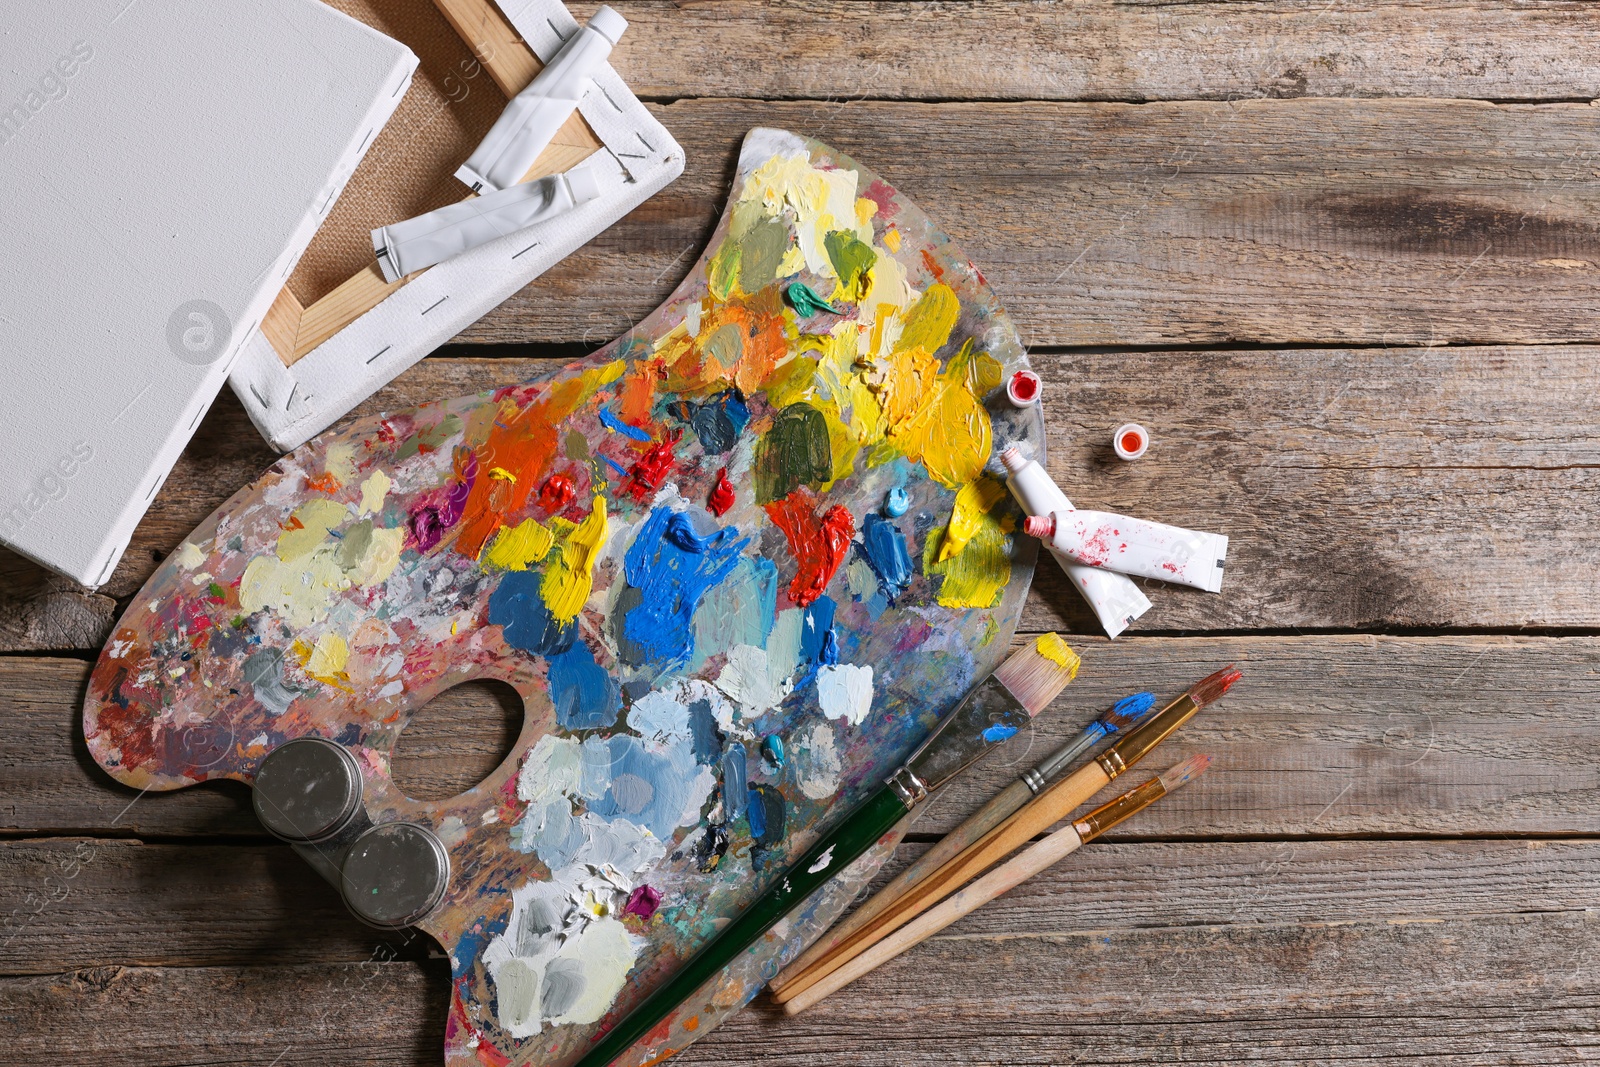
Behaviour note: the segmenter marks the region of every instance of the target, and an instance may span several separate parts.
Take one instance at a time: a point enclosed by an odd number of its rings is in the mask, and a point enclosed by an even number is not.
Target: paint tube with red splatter
[[[1068,509],[1026,518],[1025,532],[1046,542],[1057,554],[1084,564],[1125,574],[1158,579],[1217,593],[1221,589],[1228,537],[1103,512]]]
[[[1058,561],[1091,608],[1109,637],[1115,638],[1151,607],[1151,602],[1131,580],[1123,575],[1078,563],[1057,554]],[[1008,486],[1019,504],[1029,513],[1044,514],[1058,510],[1071,510],[1071,503],[1049,474],[1036,460],[1027,459],[1018,447],[1004,449],[1002,460],[1008,472]]]

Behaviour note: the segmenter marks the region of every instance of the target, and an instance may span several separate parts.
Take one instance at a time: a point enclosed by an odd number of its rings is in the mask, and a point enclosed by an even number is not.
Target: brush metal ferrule
[[[1166,791],[1158,776],[1117,797],[1079,819],[1074,821],[1073,827],[1082,841],[1087,842],[1103,834],[1164,796]]]
[[[1028,769],[1020,778],[1033,794],[1038,794],[1047,780],[1038,767]]]
[[[927,797],[930,791],[925,783],[918,778],[909,765],[898,768],[884,783],[909,810],[913,808]]]
[[[1098,757],[1098,762],[1112,779],[1141,759],[1197,713],[1201,707],[1186,693],[1144,724],[1113,745]]]
[[[944,717],[925,741],[887,781],[892,789],[904,770],[927,793],[942,786],[988,751],[1031,724],[1031,717],[1026,709],[995,676],[991,675],[976,686],[959,705]],[[907,781],[906,789],[914,789]]]

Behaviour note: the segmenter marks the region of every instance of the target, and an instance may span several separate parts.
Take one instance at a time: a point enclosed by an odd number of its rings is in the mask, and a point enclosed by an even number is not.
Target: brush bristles
[[[1165,791],[1169,793],[1202,774],[1209,767],[1212,757],[1206,754],[1197,754],[1169,768],[1158,776]]]
[[[1026,710],[1030,716],[1036,715],[1047,706],[1076,675],[1080,662],[1079,657],[1054,633],[1042,637],[1014,653],[996,669],[994,676]]]
[[[1242,677],[1242,673],[1231,665],[1217,671],[1196,683],[1188,691],[1188,696],[1198,705],[1203,707],[1220,698]]]
[[[1101,718],[1101,722],[1113,733],[1126,729],[1141,720],[1153,708],[1155,701],[1154,693],[1142,692],[1133,694],[1120,700]]]

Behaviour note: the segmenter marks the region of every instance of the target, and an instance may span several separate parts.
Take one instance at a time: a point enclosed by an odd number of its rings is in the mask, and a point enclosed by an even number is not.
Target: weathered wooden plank
[[[1052,471],[1078,504],[1224,531],[1232,536],[1228,577],[1221,596],[1147,583],[1154,607],[1134,629],[1186,632],[1283,628],[1596,626],[1600,591],[1600,496],[1590,468],[1600,462],[1600,425],[1590,400],[1600,389],[1600,349],[1584,346],[1488,348],[1035,354],[1045,383]],[[273,461],[231,395],[218,402],[143,522],[105,592],[129,597],[195,524]],[[105,594],[86,595],[15,557],[5,557],[16,582],[0,598],[0,648],[99,648],[115,615]],[[385,410],[534,377],[554,364],[540,360],[434,358],[418,365],[361,407],[363,412]],[[1022,622],[1026,630],[1060,627],[1090,636],[1099,629],[1054,563],[1042,562]],[[1128,420],[1145,423],[1155,437],[1151,452],[1134,464],[1119,462],[1109,452],[1111,429]]]
[[[1247,676],[1224,701],[1192,722],[1149,766],[1150,773],[1195,751],[1211,752],[1217,760],[1206,778],[1141,816],[1138,835],[1239,835],[1600,833],[1600,727],[1591,711],[1600,696],[1600,638],[1314,636],[1237,638],[1156,638],[1080,644],[1086,664],[1077,682],[1022,736],[956,783],[919,823],[918,832],[943,833],[1029,763],[1065,741],[1098,711],[1128,692],[1145,687],[1169,697],[1225,662],[1238,662]],[[205,787],[138,798],[96,770],[82,747],[77,719],[85,666],[74,660],[0,659],[0,828],[32,832],[177,834],[256,833],[244,788]],[[476,725],[462,724],[461,739],[476,736],[491,750],[504,730],[500,710],[490,707]],[[442,751],[439,774],[457,773],[451,752]]]
[[[974,940],[1085,934],[1110,929],[1313,923],[1439,921],[1530,912],[1580,912],[1600,906],[1600,840],[1138,842],[1096,844],[964,919],[946,935]],[[78,839],[0,841],[0,974],[52,974],[89,966],[197,966],[359,962],[375,958],[423,959],[432,940],[414,933],[378,934],[351,919],[333,890],[285,845],[142,844],[137,841]],[[905,844],[877,881],[879,885],[929,846]]]
[[[1121,100],[1411,96],[1517,100],[1600,97],[1600,29],[1583,3],[1388,2],[1130,3],[1106,0],[942,2],[821,0],[800,7],[771,0],[620,1],[614,5],[632,24],[612,60],[638,95],[662,100],[704,96],[822,99]]]
[[[787,1019],[764,1003],[742,1012],[673,1062],[719,1064],[779,1061],[787,1064],[980,1063],[1020,1064],[1166,1062],[1232,1063],[1269,1056],[1278,1063],[1405,1063],[1568,1062],[1593,1056],[1600,1045],[1593,1023],[1600,996],[1594,958],[1600,923],[1591,913],[1494,915],[1434,922],[1268,923],[985,938],[946,935],[925,944],[799,1018]],[[219,1061],[438,1064],[448,995],[448,966],[436,960],[290,967],[140,968],[100,967],[61,975],[0,979],[0,1017],[10,1024],[0,1063],[169,1064]]]
[[[756,125],[792,127],[850,153],[911,196],[982,267],[1030,345],[1191,345],[1229,342],[1392,345],[1588,341],[1596,336],[1589,308],[1600,251],[1600,192],[1593,147],[1600,135],[1600,109],[1582,105],[1494,105],[1460,100],[1306,100],[1127,104],[939,104],[850,101],[834,104],[697,100],[652,108],[687,150],[688,166],[678,181],[461,335],[467,341],[606,341],[629,327],[665,297],[702,247],[723,205],[729,174],[744,132]]]

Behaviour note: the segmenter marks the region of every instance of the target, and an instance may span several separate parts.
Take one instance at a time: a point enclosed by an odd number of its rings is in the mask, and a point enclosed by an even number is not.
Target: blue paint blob
[[[751,829],[752,843],[751,857],[753,869],[758,871],[764,868],[768,852],[784,840],[786,816],[783,795],[775,788],[768,785],[749,786],[747,818]]]
[[[736,390],[725,390],[702,402],[680,401],[672,409],[677,416],[690,424],[708,455],[720,455],[730,451],[749,421],[750,413],[745,398]]]
[[[914,571],[905,536],[895,524],[875,514],[870,514],[865,518],[861,539],[857,543],[859,551],[878,579],[885,595],[891,603],[906,590],[914,575]]]
[[[610,765],[609,783],[601,796],[588,802],[589,811],[605,819],[623,818],[648,828],[657,838],[669,841],[682,820],[697,776],[690,746],[681,745],[663,749],[648,747],[642,739],[629,735],[613,736],[606,742]]]
[[[775,769],[781,769],[785,762],[785,751],[782,739],[779,735],[770,735],[764,739],[762,749],[765,756]]]
[[[747,751],[741,742],[732,742],[723,752],[722,759],[723,795],[726,807],[725,819],[731,822],[744,814],[748,800],[747,765]]]
[[[659,507],[648,516],[624,558],[624,574],[628,584],[641,592],[643,599],[628,611],[623,620],[621,649],[624,660],[635,667],[648,663],[660,667],[690,660],[694,646],[692,619],[703,596],[732,572],[749,540],[739,539],[736,527],[721,528],[705,538],[696,534],[687,514]]]
[[[617,476],[621,478],[626,478],[628,474],[627,469],[620,464],[609,457],[601,454],[601,457],[612,469]]]
[[[624,422],[614,414],[607,407],[603,407],[599,410],[598,419],[607,429],[620,434],[632,440],[640,442],[648,442],[652,440],[651,435],[647,432]]]
[[[605,728],[614,725],[621,708],[620,688],[616,680],[596,663],[593,652],[582,638],[572,641],[570,648],[547,657],[550,694],[558,723],[567,730],[584,730]]]
[[[748,821],[752,838],[759,840],[765,833],[765,806],[756,786],[748,786],[748,792],[746,806]]]
[[[909,495],[905,489],[897,486],[891,489],[887,495],[884,507],[885,513],[892,518],[897,518],[906,514],[910,507],[910,500]]]
[[[548,656],[568,650],[576,638],[576,622],[563,626],[558,624],[548,610],[540,593],[542,578],[537,571],[512,571],[505,573],[489,599],[488,622],[502,627],[504,640],[513,647],[541,656]]]
[[[1009,739],[1018,733],[1018,727],[1002,724],[993,724],[983,731],[982,736],[985,741],[991,743],[998,743]]]
[[[822,646],[819,655],[819,663],[826,665],[836,665],[839,661],[839,649],[836,629],[830,628],[824,635]]]
[[[1150,692],[1140,692],[1128,696],[1117,702],[1103,718],[1109,732],[1115,732],[1124,727],[1133,725],[1151,709],[1155,702],[1155,695]]]

